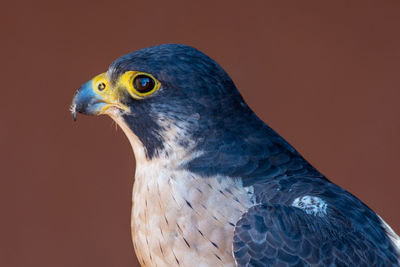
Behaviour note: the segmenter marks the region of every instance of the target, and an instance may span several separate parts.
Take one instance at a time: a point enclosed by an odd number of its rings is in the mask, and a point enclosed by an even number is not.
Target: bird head
[[[187,146],[191,143],[196,143],[219,128],[234,126],[235,114],[243,115],[250,112],[229,76],[216,62],[198,50],[185,45],[167,44],[147,48],[124,55],[111,64],[107,72],[98,75],[81,86],[75,94],[71,107],[72,116],[76,119],[76,114],[98,115],[105,114],[111,116],[124,130],[129,137],[142,147],[146,158],[151,158],[164,151],[168,140],[174,139],[174,146],[177,142],[182,146]]]
[[[123,56],[114,61],[106,72],[98,75],[81,86],[74,95],[71,107],[71,112],[75,120],[77,113],[92,115],[108,114],[122,129],[130,141],[137,162],[154,163],[153,159],[159,159],[168,165],[174,164],[179,168],[183,168],[207,176],[222,174],[234,177],[250,175],[258,165],[268,169],[271,176],[280,175],[291,169],[285,165],[287,159],[296,158],[290,162],[298,172],[313,169],[288,143],[256,116],[244,101],[228,74],[213,60],[198,50],[185,45],[165,44],[136,51]],[[273,156],[280,160],[270,162],[268,157]],[[296,169],[298,165],[308,168]],[[247,180],[252,181],[253,177]]]

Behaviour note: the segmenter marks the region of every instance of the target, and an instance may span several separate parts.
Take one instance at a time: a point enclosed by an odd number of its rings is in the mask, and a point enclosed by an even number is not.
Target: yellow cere
[[[127,111],[131,110],[126,106],[119,102],[120,94],[118,91],[111,87],[108,77],[106,73],[102,73],[93,78],[92,81],[93,90],[98,94],[102,96],[104,102],[108,104],[102,109],[101,113],[104,113],[108,108],[112,107],[116,107],[123,110]]]
[[[158,90],[160,88],[161,84],[158,80],[154,78],[151,74],[142,72],[134,71],[126,71],[121,77],[119,81],[119,83],[122,87],[127,89],[127,90],[132,97],[139,100],[142,99],[147,96],[152,94]],[[143,75],[147,76],[153,80],[155,84],[154,88],[150,91],[145,93],[138,92],[134,87],[133,84],[134,79],[139,75]]]

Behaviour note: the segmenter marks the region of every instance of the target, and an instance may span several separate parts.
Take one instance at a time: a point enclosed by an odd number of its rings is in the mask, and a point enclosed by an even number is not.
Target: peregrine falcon
[[[75,120],[77,113],[92,115],[108,114],[123,130],[130,142],[136,159],[136,164],[131,223],[133,245],[141,266],[399,266],[400,252],[400,238],[377,214],[352,194],[331,182],[308,162],[278,134],[257,117],[245,102],[229,76],[216,62],[195,48],[178,44],[166,44],[147,48],[124,55],[112,63],[108,70],[82,85],[74,95],[71,111]]]

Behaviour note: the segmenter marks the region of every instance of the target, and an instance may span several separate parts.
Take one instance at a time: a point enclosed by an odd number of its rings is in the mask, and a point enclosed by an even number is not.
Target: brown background
[[[400,108],[400,1],[330,1],[335,4],[303,1],[256,1],[203,1],[197,3],[162,1],[97,2],[22,1],[7,1],[7,6],[2,6],[0,19],[1,41],[1,96],[0,113],[1,175],[0,266],[135,266],[136,262],[131,244],[129,227],[131,194],[134,170],[134,158],[125,136],[105,117],[78,117],[78,122],[74,124],[68,110],[75,89],[98,73],[103,72],[114,59],[130,51],[157,44],[175,42],[193,45],[214,58],[228,71],[249,104],[259,116],[282,135],[319,169],[333,181],[354,193],[383,217],[396,231],[400,232],[399,194]]]

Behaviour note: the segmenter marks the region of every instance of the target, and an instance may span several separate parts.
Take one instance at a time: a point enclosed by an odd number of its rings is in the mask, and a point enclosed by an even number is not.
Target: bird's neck
[[[244,185],[250,185],[262,179],[272,179],[284,175],[306,175],[321,176],[298,152],[273,130],[265,124],[253,113],[249,113],[240,119],[230,118],[208,121],[200,121],[196,124],[181,123],[163,118],[157,122],[157,129],[162,129],[155,133],[162,141],[156,140],[163,145],[156,146],[137,134],[137,131],[132,130],[133,123],[122,116],[111,116],[125,133],[131,144],[135,157],[137,166],[150,164],[155,160],[172,168],[186,169],[194,173],[200,174],[206,177],[220,175],[236,178],[242,178]],[[149,149],[157,147],[150,155]]]
[[[110,114],[111,117],[123,131],[127,137],[131,145],[137,165],[144,165],[148,164],[152,161],[165,162],[171,167],[178,167],[197,156],[197,153],[190,153],[195,145],[190,142],[183,142],[186,134],[185,127],[176,125],[167,121],[160,123],[163,129],[162,133],[158,133],[162,139],[162,148],[159,148],[150,158],[148,148],[133,130],[124,117],[123,117],[118,113]]]

